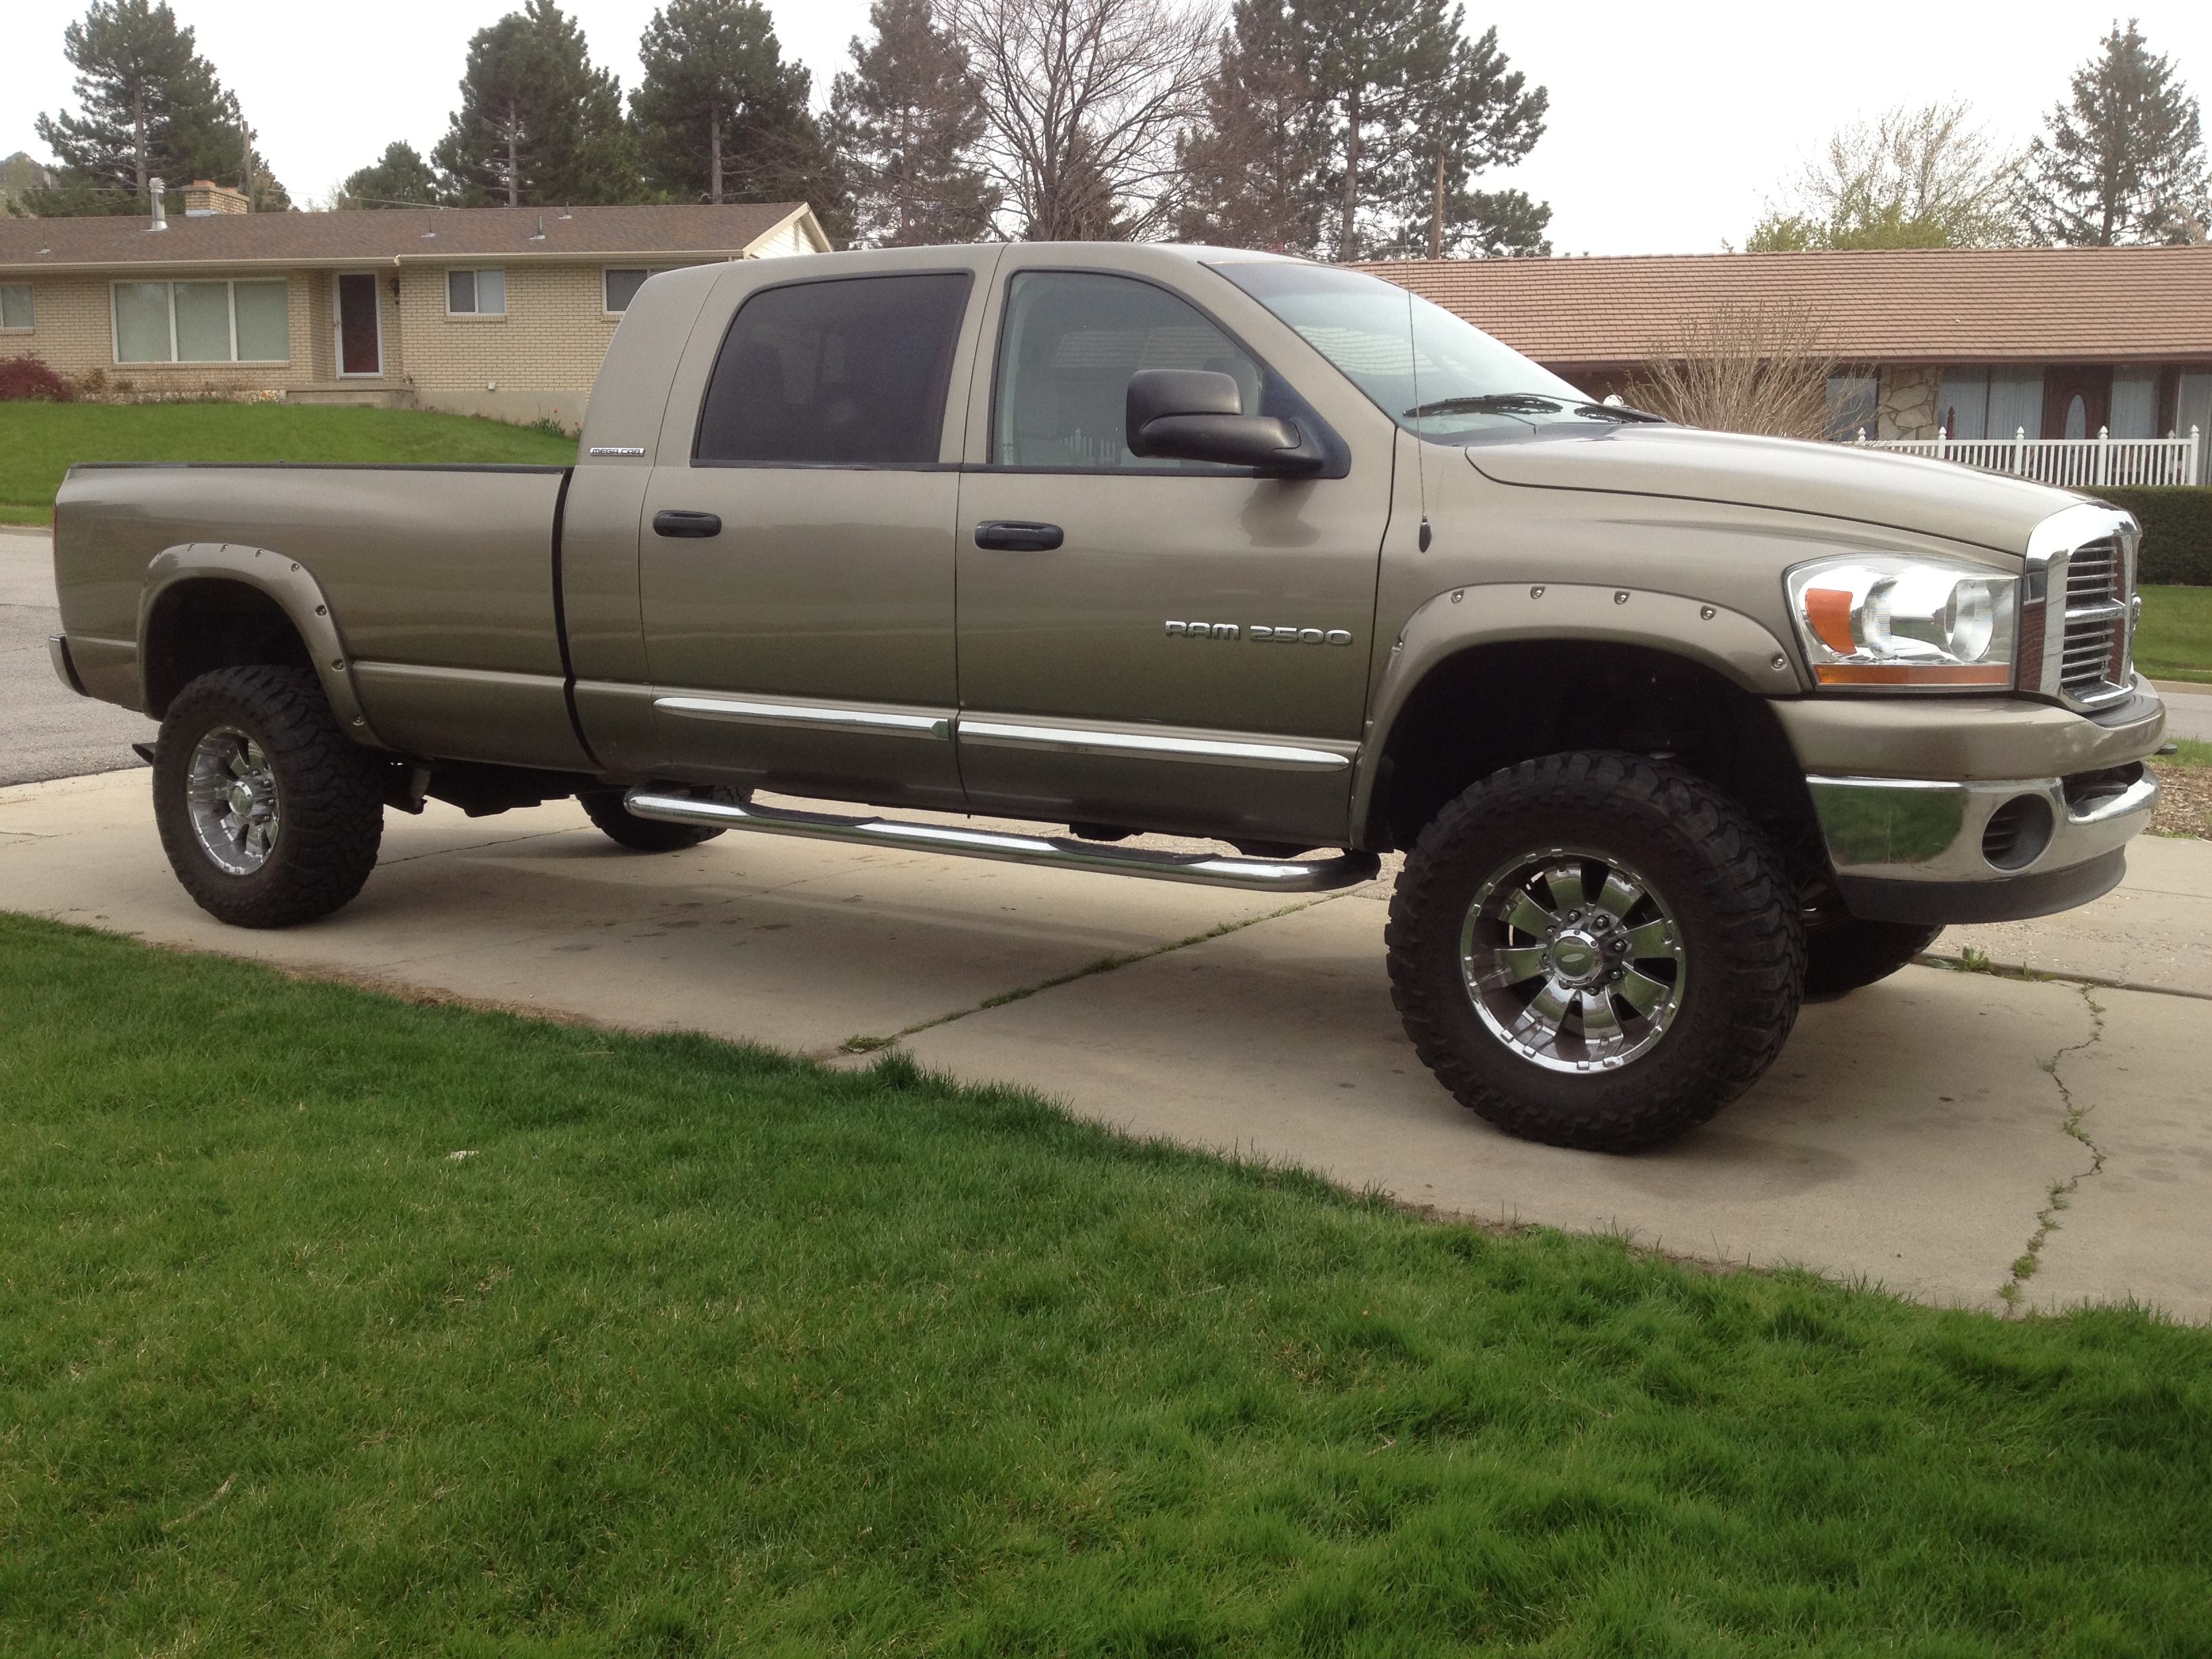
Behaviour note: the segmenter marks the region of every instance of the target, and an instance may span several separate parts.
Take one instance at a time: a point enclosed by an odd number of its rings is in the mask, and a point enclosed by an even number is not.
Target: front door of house
[[[2109,365],[2056,365],[2045,370],[2043,437],[2047,438],[2095,438],[2109,424],[2113,374]]]
[[[374,376],[381,374],[380,328],[376,276],[343,274],[337,277],[337,322],[340,374],[349,376]]]

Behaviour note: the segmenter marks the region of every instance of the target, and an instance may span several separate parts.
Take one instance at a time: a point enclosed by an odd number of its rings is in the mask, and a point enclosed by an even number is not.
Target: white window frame
[[[111,361],[118,368],[244,367],[289,365],[289,279],[276,277],[217,278],[184,277],[155,280],[167,290],[169,356],[167,359],[125,360],[120,356],[116,292],[121,286],[146,286],[148,282],[124,279],[110,281]],[[224,284],[231,356],[224,359],[183,359],[178,358],[175,289],[180,282],[219,282]],[[283,283],[287,291],[287,355],[282,358],[242,359],[237,356],[236,287],[240,282]]]
[[[331,274],[331,306],[334,375],[337,378],[381,379],[385,377],[386,353],[382,333],[383,296],[380,290],[381,276],[376,272],[335,272]],[[347,371],[344,368],[341,280],[343,276],[368,275],[371,278],[376,328],[377,368],[368,373]]]
[[[506,269],[501,266],[453,266],[446,268],[443,274],[446,313],[448,319],[474,321],[504,320],[509,313],[506,307],[507,299]],[[451,278],[455,273],[464,271],[475,277],[488,271],[501,276],[502,309],[495,313],[475,309],[465,312],[457,312],[452,309]],[[472,282],[472,296],[476,295],[479,285]]]
[[[668,272],[679,267],[642,267],[628,264],[602,266],[602,315],[604,319],[618,320],[626,312],[616,310],[607,305],[608,295],[607,279],[617,271],[642,270],[646,280]]]
[[[35,286],[29,283],[0,283],[0,289],[21,290],[32,310],[32,320],[27,324],[9,325],[0,321],[0,334],[17,335],[34,333],[36,326]]]

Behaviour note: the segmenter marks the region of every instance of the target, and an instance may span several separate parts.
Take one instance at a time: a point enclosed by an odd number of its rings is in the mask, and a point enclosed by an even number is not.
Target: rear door
[[[956,705],[953,534],[966,386],[952,394],[956,366],[965,362],[981,271],[996,260],[997,250],[958,251],[842,276],[779,282],[756,269],[732,274],[745,291],[720,334],[703,387],[673,401],[642,508],[640,589],[646,652],[653,690],[653,770],[677,778],[887,803],[957,805],[962,799],[950,730]],[[710,301],[702,328],[720,322]]]
[[[1390,447],[1370,447],[1357,464],[1343,443],[1331,476],[1289,481],[1212,464],[1142,461],[1123,442],[1127,379],[1140,368],[1206,368],[1231,374],[1243,391],[1245,412],[1316,417],[1303,393],[1209,310],[1239,299],[1199,266],[1181,283],[1141,270],[1053,268],[1049,247],[1010,253],[999,288],[987,441],[963,480],[959,518],[960,756],[970,803],[977,811],[1313,846],[1341,842],[1364,709],[1380,546],[1390,513]]]

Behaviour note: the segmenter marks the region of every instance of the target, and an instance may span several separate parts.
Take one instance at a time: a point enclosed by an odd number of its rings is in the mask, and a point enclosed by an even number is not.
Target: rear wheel
[[[1806,988],[1808,994],[1832,994],[1851,991],[1892,975],[1927,949],[1942,930],[1941,927],[1873,921],[1846,918],[1808,928]]]
[[[597,790],[580,793],[578,799],[594,825],[619,845],[639,852],[662,853],[689,848],[724,833],[720,828],[683,824],[642,817],[630,812],[624,805],[622,790]]]
[[[181,884],[203,908],[228,924],[252,927],[281,927],[329,914],[353,899],[374,866],[381,836],[384,766],[378,757],[347,738],[313,672],[301,668],[258,665],[217,670],[191,681],[173,701],[161,726],[153,775],[156,821],[166,854]]]
[[[1422,836],[1396,885],[1388,935],[1395,998],[1418,1053],[1462,1103],[1514,1134],[1559,1146],[1623,1152],[1663,1142],[1705,1121],[1765,1072],[1791,1029],[1802,996],[1805,945],[1796,896],[1766,840],[1735,805],[1691,774],[1630,754],[1585,753],[1543,757],[1494,775],[1451,802]]]

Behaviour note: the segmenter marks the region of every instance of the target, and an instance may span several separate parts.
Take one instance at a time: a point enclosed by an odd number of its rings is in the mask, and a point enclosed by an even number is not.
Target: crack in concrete
[[[848,1056],[865,1054],[889,1048],[912,1036],[1091,976],[1108,973],[1351,896],[1347,891],[1330,894],[1243,919],[1228,921],[1195,934],[1138,951],[1103,957],[1082,967],[1034,984],[986,998],[972,1006],[958,1009],[914,1024],[883,1038],[854,1036],[835,1052]]]
[[[2106,1155],[2082,1126],[2088,1109],[2077,1102],[2061,1070],[2063,1060],[2071,1054],[2086,1051],[2101,1042],[2104,1030],[2104,1007],[2094,1000],[2090,986],[2083,985],[2081,991],[2092,1018],[2092,1032],[2083,1042],[2061,1048],[2041,1066],[2052,1079],[2064,1109],[2061,1132],[2081,1142],[2091,1155],[2088,1167],[2051,1185],[2045,1206],[2037,1212],[2037,1225],[1998,1295],[2006,1305],[2006,1317],[2019,1317],[2022,1286],[2039,1268],[2042,1252],[2051,1233],[2062,1228],[2057,1214],[2068,1208],[2081,1181],[2102,1172]]]

